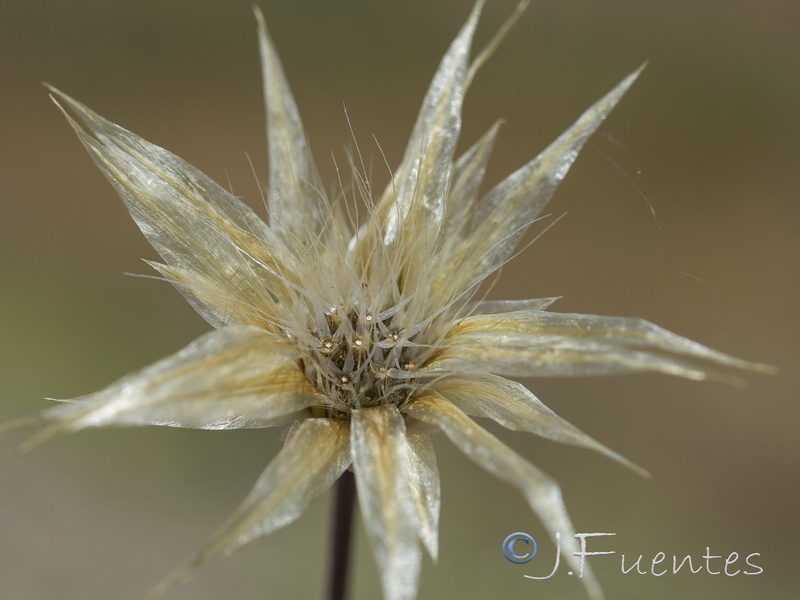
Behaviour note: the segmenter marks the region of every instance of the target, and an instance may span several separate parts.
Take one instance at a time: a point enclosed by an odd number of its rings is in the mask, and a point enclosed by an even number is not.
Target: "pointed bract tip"
[[[771,365],[761,363],[747,362],[745,368],[753,372],[765,374],[770,375],[777,375],[780,371],[778,367]]]
[[[652,474],[648,470],[629,460],[623,458],[622,464],[644,479],[652,479]]]
[[[58,434],[63,432],[65,428],[50,424],[51,425],[41,430],[19,445],[17,449],[20,454],[27,454],[40,446]],[[32,426],[39,426],[43,425],[47,422],[42,418],[38,419],[38,423],[32,424]]]
[[[67,110],[67,107],[76,113],[85,122],[91,122],[95,116],[90,109],[59,89],[49,84],[44,85],[50,92],[49,96],[54,103],[62,113],[76,132],[80,127]]]
[[[642,73],[648,65],[649,63],[648,61],[644,61],[640,66],[626,77],[624,81],[627,82],[627,88],[634,83]]]
[[[265,28],[265,20],[261,8],[257,5],[253,5],[252,8],[253,12],[258,24],[259,28]]]
[[[27,429],[39,426],[43,423],[43,419],[39,417],[26,417],[12,420],[4,423],[0,423],[0,434],[21,429]]]
[[[59,398],[45,397],[44,399],[52,402],[63,403],[74,403],[78,400],[74,399],[65,399]]]
[[[513,12],[497,31],[488,43],[477,55],[470,66],[469,72],[466,79],[468,87],[479,69],[491,56],[499,46],[513,26],[517,23],[522,15],[530,4],[530,0],[521,0]],[[481,8],[476,5],[477,9]]]
[[[190,573],[185,566],[184,566],[177,569],[151,589],[149,591],[146,596],[146,600],[157,600],[161,598],[173,588],[180,583],[188,579],[190,574]]]
[[[638,78],[646,67],[648,63],[644,61],[637,69],[632,72],[622,80],[615,90],[612,90],[612,93],[615,92],[619,93],[621,95],[625,93],[633,84]]]

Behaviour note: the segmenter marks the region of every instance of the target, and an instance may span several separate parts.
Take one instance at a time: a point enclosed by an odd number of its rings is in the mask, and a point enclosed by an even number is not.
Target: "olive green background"
[[[500,433],[507,442],[559,480],[578,531],[617,533],[589,547],[619,552],[592,562],[609,599],[796,598],[798,553],[798,258],[799,5],[791,0],[750,2],[537,0],[476,79],[466,103],[463,144],[469,144],[499,116],[505,120],[488,178],[492,183],[531,158],[596,99],[646,59],[650,66],[584,151],[550,205],[553,217],[568,214],[506,268],[492,296],[516,298],[563,295],[554,310],[644,317],[720,350],[781,367],[780,376],[748,375],[746,387],[684,381],[656,375],[528,382],[543,401],[595,437],[652,471],[648,481],[601,457],[520,434]],[[0,421],[33,414],[50,398],[82,396],[181,347],[209,328],[165,283],[123,276],[149,270],[138,258],[157,258],[38,83],[48,81],[136,133],[179,154],[256,207],[267,166],[252,1],[29,2],[0,0]],[[15,600],[136,599],[202,544],[240,500],[280,445],[280,431],[205,432],[147,428],[87,432],[54,440],[27,456],[14,452],[23,432],[0,437],[0,597]],[[469,1],[405,2],[278,0],[261,3],[300,107],[324,180],[336,187],[331,151],[343,163],[350,137],[343,106],[347,108],[361,152],[373,158],[373,180],[380,189],[389,177],[373,135],[392,167],[398,163],[423,94],[439,59],[469,12]],[[419,598],[584,598],[583,590],[564,567],[550,581],[527,581],[522,574],[544,575],[552,566],[553,548],[521,497],[461,457],[441,435],[436,439],[443,487],[440,561],[424,560]],[[169,599],[321,598],[330,497],[324,496],[297,523],[204,570]],[[618,556],[701,555],[726,555],[760,553],[761,575],[622,575]],[[377,598],[380,584],[362,529],[358,529],[353,599]],[[526,566],[514,566],[502,557],[499,543],[513,531],[528,531],[540,541],[540,554]],[[513,9],[514,0],[489,0],[477,38],[480,47]]]

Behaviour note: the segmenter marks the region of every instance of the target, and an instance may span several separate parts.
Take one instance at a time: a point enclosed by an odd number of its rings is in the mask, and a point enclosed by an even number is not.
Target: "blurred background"
[[[648,481],[599,456],[518,434],[500,433],[509,444],[559,480],[577,531],[617,533],[588,547],[618,552],[592,562],[609,599],[795,599],[798,586],[798,328],[798,133],[800,5],[790,0],[703,2],[538,0],[478,76],[465,105],[464,148],[501,116],[505,121],[487,179],[490,185],[531,158],[628,72],[649,61],[643,75],[584,151],[550,205],[553,216],[567,215],[506,269],[492,296],[500,299],[563,295],[553,310],[643,317],[728,353],[781,367],[779,376],[747,375],[746,387],[689,382],[656,375],[527,382],[544,402],[587,432],[652,471]],[[157,258],[39,84],[44,81],[59,87],[109,118],[178,154],[260,210],[258,183],[267,173],[253,0],[204,1],[75,2],[0,0],[0,379],[0,421],[31,415],[47,405],[44,397],[72,397],[91,392],[182,347],[209,327],[165,284],[123,275],[149,272],[139,258]],[[136,599],[199,548],[240,500],[280,446],[280,431],[210,432],[148,428],[86,432],[54,440],[26,456],[15,453],[24,432],[0,437],[0,597],[15,600]],[[374,137],[393,168],[399,161],[417,110],[438,61],[469,13],[470,1],[271,0],[260,2],[295,94],[324,180],[336,187],[332,153],[342,162],[352,140],[343,111],[346,106],[361,152],[374,159],[373,184],[381,189],[389,178]],[[583,598],[585,594],[564,567],[547,582],[522,578],[550,573],[554,550],[522,498],[466,460],[442,438],[436,440],[443,486],[440,561],[424,563],[419,598]],[[297,523],[205,570],[167,596],[172,599],[320,598],[324,582],[330,497],[325,496]],[[641,554],[643,571],[658,552],[671,556],[740,555],[728,572],[746,568],[745,555],[764,569],[762,575],[620,573],[620,553],[629,565]],[[352,599],[379,597],[376,567],[359,527]],[[539,556],[526,566],[512,565],[500,553],[501,540],[514,531],[528,532],[540,541]],[[514,0],[489,0],[475,43],[481,47],[516,6]]]

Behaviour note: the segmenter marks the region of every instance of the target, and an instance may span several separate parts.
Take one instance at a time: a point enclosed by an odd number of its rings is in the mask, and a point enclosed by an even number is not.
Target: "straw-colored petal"
[[[290,421],[296,413],[324,400],[311,386],[297,367],[292,349],[271,334],[252,326],[232,326],[213,331],[199,338],[177,353],[122,379],[99,392],[44,410],[41,419],[48,425],[27,443],[30,447],[58,433],[103,426],[157,425],[207,429],[233,429],[266,427]]]
[[[453,166],[452,177],[452,183],[446,205],[445,221],[442,233],[443,237],[443,243],[446,247],[452,240],[459,240],[465,234],[464,229],[469,222],[472,212],[472,208],[478,196],[479,190],[485,174],[488,161],[500,128],[501,121],[497,121],[476,143],[460,156]],[[446,249],[442,254],[447,254]]]
[[[289,434],[284,447],[264,471],[247,497],[216,534],[208,546],[192,560],[177,570],[154,590],[153,596],[159,596],[175,584],[187,578],[198,568],[216,559],[226,557],[239,548],[259,537],[266,536],[296,520],[306,509],[312,500],[330,487],[351,464],[348,422],[331,419],[307,419],[296,423]]]
[[[208,321],[218,327],[236,324],[246,324],[267,328],[274,324],[278,306],[269,299],[259,300],[264,288],[252,286],[248,276],[237,282],[234,276],[225,288],[221,288],[216,278],[217,272],[201,273],[191,269],[147,260],[143,261],[157,271],[181,293],[190,305]]]
[[[260,9],[256,7],[255,12],[258,23],[259,44],[262,64],[264,97],[266,106],[270,189],[268,196],[268,205],[273,228],[286,238],[288,244],[295,242],[307,243],[322,235],[330,218],[323,190],[306,138],[301,118],[278,57],[270,38]]]
[[[449,247],[442,264],[438,284],[454,286],[460,277],[460,290],[467,290],[501,266],[515,248],[524,233],[546,204],[567,173],[585,143],[596,130],[640,74],[641,69],[628,76],[609,93],[593,105],[568,129],[532,161],[526,164],[497,185],[476,204],[462,242]]]
[[[460,131],[462,106],[466,90],[470,49],[483,2],[476,3],[468,20],[452,43],[441,62],[424,99],[418,118],[410,136],[405,155],[382,199],[375,216],[379,218],[384,214],[384,205],[388,208],[387,220],[383,227],[383,241],[387,246],[398,240],[410,245],[419,243],[416,238],[420,228],[439,228],[443,215],[445,198],[452,168],[452,159]]]
[[[407,406],[404,412],[416,419],[438,426],[456,447],[482,468],[510,485],[519,489],[532,509],[536,512],[553,540],[560,533],[564,559],[574,572],[580,572],[580,564],[573,554],[579,550],[574,535],[574,529],[565,508],[559,486],[551,478],[522,458],[502,442],[480,427],[454,405],[435,392],[428,390]],[[602,592],[589,566],[584,564],[582,581],[593,600],[602,598]]]
[[[414,502],[417,514],[417,524],[419,536],[432,558],[436,560],[438,556],[438,526],[441,503],[440,482],[432,440],[427,434],[407,432],[409,477]]]
[[[351,443],[355,475],[360,508],[381,576],[384,600],[410,600],[416,597],[421,559],[417,528],[418,508],[409,478],[410,469],[414,466],[409,456],[409,449],[403,417],[392,404],[354,410],[351,419]]]
[[[698,361],[705,361],[729,367],[762,372],[774,372],[772,367],[735,358],[673,333],[642,319],[534,311],[518,311],[504,314],[482,315],[464,318],[452,328],[443,344],[443,350],[430,365],[433,370],[457,370],[474,369],[506,375],[521,376],[599,375],[639,371],[657,371],[693,379],[716,378],[736,383],[736,378],[707,371],[675,355]]]
[[[415,280],[421,275],[413,269],[420,267],[419,259],[430,254],[441,230],[453,166],[453,157],[461,126],[461,110],[468,84],[469,56],[472,40],[484,0],[478,0],[468,20],[450,46],[439,65],[427,92],[401,162],[370,216],[369,222],[360,229],[351,243],[358,261],[379,263],[378,268],[411,269],[402,278]]]
[[[287,277],[285,253],[281,254],[275,235],[252,210],[202,173],[178,157],[109,121],[60,91],[51,89],[55,96],[77,115],[88,129],[89,133],[65,112],[67,119],[97,165],[115,188],[147,239],[170,266],[212,282],[218,289],[218,304],[207,307],[196,298],[189,298],[202,316],[215,326],[248,321],[238,319],[237,308],[245,303],[269,310],[274,304],[270,292],[279,294],[281,277]],[[188,294],[186,287],[178,287],[184,294]]]
[[[549,298],[544,298],[517,300],[503,300],[481,301],[471,303],[466,306],[464,312],[466,316],[474,316],[506,313],[511,312],[535,310],[545,310],[561,297],[551,297]]]
[[[498,376],[485,375],[480,378],[457,377],[447,378],[435,384],[431,387],[467,415],[488,418],[511,430],[529,432],[554,441],[592,449],[621,463],[642,475],[647,475],[646,471],[595,440],[559,416],[546,406],[529,390],[521,384]]]

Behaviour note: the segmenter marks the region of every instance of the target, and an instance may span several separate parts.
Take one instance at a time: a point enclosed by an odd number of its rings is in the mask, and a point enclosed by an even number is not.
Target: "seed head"
[[[459,157],[456,153],[464,95],[477,72],[526,3],[471,62],[469,52],[483,2],[478,3],[441,62],[426,96],[403,158],[385,191],[374,197],[367,179],[354,167],[355,188],[368,210],[364,220],[348,217],[348,205],[327,196],[312,159],[298,111],[262,18],[257,10],[268,125],[269,162],[268,223],[223,188],[178,157],[111,122],[54,88],[54,98],[95,163],[110,181],[163,262],[149,262],[215,328],[184,349],[91,395],[46,410],[36,422],[43,427],[25,446],[33,446],[55,434],[90,427],[146,424],[211,429],[234,429],[292,425],[284,446],[207,548],[158,588],[160,592],[201,566],[296,520],[312,499],[330,487],[348,467],[354,471],[365,526],[379,564],[386,600],[407,600],[416,596],[422,543],[435,558],[441,492],[430,432],[439,431],[477,464],[520,491],[554,538],[561,535],[564,560],[577,571],[573,530],[556,483],[476,423],[472,417],[491,419],[504,426],[595,450],[642,471],[556,415],[522,385],[505,377],[572,376],[653,371],[695,379],[730,378],[704,369],[702,362],[769,373],[769,367],[736,359],[639,319],[548,312],[555,298],[487,302],[475,295],[481,283],[508,261],[529,225],[536,219],[584,145],[641,72],[630,74],[537,156],[481,196],[478,191],[499,129],[497,123]],[[602,594],[588,566],[582,581],[593,598]]]

